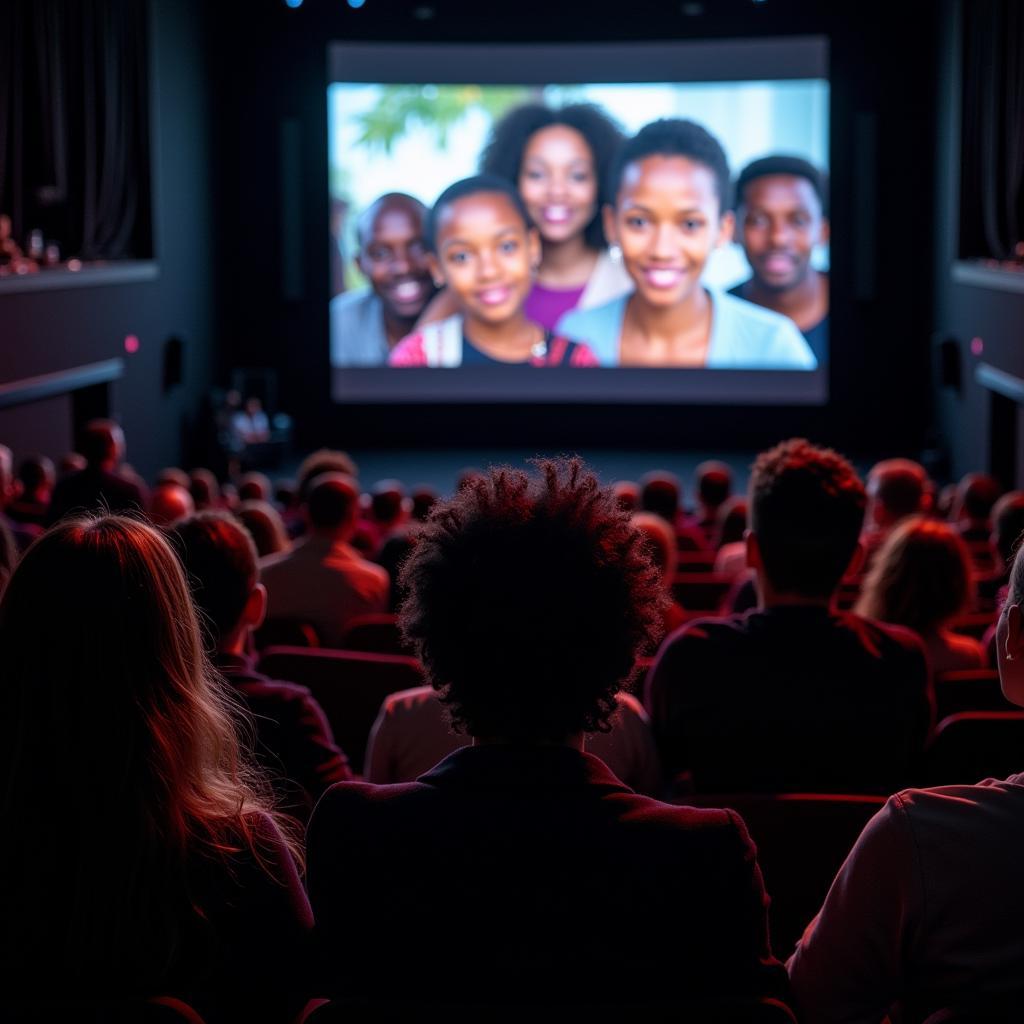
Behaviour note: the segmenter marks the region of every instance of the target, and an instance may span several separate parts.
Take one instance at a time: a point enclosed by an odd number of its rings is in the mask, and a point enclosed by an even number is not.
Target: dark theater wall
[[[128,439],[128,460],[147,476],[188,456],[185,448],[212,376],[214,275],[216,268],[209,174],[207,44],[202,0],[151,0],[154,212],[158,274],[155,280],[0,295],[1,321],[0,380],[7,382],[122,356],[125,361],[125,376],[113,385],[113,411],[122,420]],[[4,440],[6,423],[20,444],[53,452],[54,443],[69,445],[70,414],[55,432],[53,400],[0,413],[0,440]],[[164,379],[164,344],[174,336],[184,342],[182,381],[167,388]],[[139,352],[131,356],[125,353],[124,338],[133,334],[140,340]]]
[[[945,357],[935,359],[937,406],[953,477],[975,470],[992,471],[1006,487],[1024,487],[1024,314],[1024,271],[989,270],[957,263],[960,213],[961,129],[965,113],[961,110],[962,84],[961,44],[964,37],[964,15],[971,9],[958,0],[948,0],[943,4],[942,89],[938,121],[940,143],[939,174],[936,209],[937,235],[934,266],[936,302],[936,327],[932,349]],[[1003,393],[988,386],[985,379],[993,380]],[[1024,41],[1017,39],[1018,52]]]

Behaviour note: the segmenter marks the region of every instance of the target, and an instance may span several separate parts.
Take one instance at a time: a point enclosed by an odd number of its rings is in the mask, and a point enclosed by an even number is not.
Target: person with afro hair
[[[585,734],[606,729],[616,697],[659,625],[664,594],[641,533],[580,461],[538,463],[536,474],[496,468],[435,508],[402,572],[407,595],[399,622],[448,710],[453,726],[474,739],[412,783],[382,786],[346,782],[329,789],[314,813],[309,835],[309,886],[326,958],[335,973],[325,988],[354,995],[388,992],[396,1001],[556,1005],[690,999],[721,995],[784,996],[779,969],[768,945],[763,884],[746,828],[734,812],[671,806],[630,791],[585,746]],[[396,965],[395,950],[416,950]]]

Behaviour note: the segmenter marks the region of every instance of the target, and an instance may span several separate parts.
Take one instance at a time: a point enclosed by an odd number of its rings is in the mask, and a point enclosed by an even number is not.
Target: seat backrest
[[[735,810],[744,820],[756,846],[766,889],[771,898],[769,916],[773,953],[783,961],[789,956],[806,926],[821,907],[837,872],[868,820],[885,802],[884,797],[871,795],[785,793],[781,794],[718,794],[690,795],[677,802],[704,807],[726,807]]]
[[[939,674],[935,680],[936,718],[941,721],[951,715],[968,711],[1012,711],[1016,708],[1003,696],[997,671],[993,669],[976,669]]]
[[[362,773],[369,732],[384,698],[390,694],[425,684],[422,669],[417,659],[404,656],[333,650],[286,647],[272,647],[263,652],[259,662],[259,671],[269,677],[293,682],[308,687],[325,712],[336,740],[348,756],[355,772]]]
[[[697,611],[716,614],[720,611],[724,600],[729,592],[733,582],[732,577],[712,572],[678,572],[673,580],[672,591],[675,598],[687,611]]]
[[[998,616],[993,610],[983,612],[972,612],[959,616],[950,622],[948,628],[953,632],[958,634],[972,637],[980,641]]]
[[[281,618],[266,619],[252,637],[254,647],[258,650],[264,650],[273,646],[283,646],[313,648],[320,646],[316,630],[310,623],[295,619]]]
[[[796,1017],[784,1003],[772,998],[724,996],[720,999],[688,1001],[682,993],[678,1003],[591,1003],[583,999],[570,1005],[552,1005],[518,1004],[497,996],[492,1004],[440,1003],[424,1002],[415,1006],[385,1000],[337,999],[319,1003],[309,1011],[300,1024],[404,1024],[412,1017],[431,1011],[429,1015],[452,1024],[476,1024],[481,1020],[515,1024],[528,1021],[583,1020],[597,1024],[669,1024],[796,1024]],[[458,984],[457,972],[453,972],[453,983]]]
[[[386,613],[372,615],[360,616],[351,623],[343,639],[343,646],[345,650],[390,654],[403,654],[412,656],[412,650],[405,644],[397,623],[397,615]]]
[[[705,550],[684,550],[677,553],[677,571],[685,573],[705,573],[713,571],[715,563],[717,552]]]
[[[1024,760],[1024,711],[971,711],[951,715],[940,721],[926,755],[924,784],[930,786],[976,783],[986,778],[1003,778],[1020,771]]]

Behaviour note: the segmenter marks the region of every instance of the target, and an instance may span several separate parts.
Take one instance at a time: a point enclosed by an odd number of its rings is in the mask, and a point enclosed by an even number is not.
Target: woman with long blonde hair
[[[293,1002],[312,922],[287,835],[269,803],[269,790],[239,747],[235,706],[207,661],[185,576],[173,551],[157,530],[132,519],[111,515],[62,521],[30,547],[12,575],[0,606],[0,807],[6,838],[0,849],[0,981],[4,999],[17,998],[30,979],[48,978],[45,995],[93,999],[163,994],[184,997],[213,1021],[222,1013],[242,1020],[284,1020]]]

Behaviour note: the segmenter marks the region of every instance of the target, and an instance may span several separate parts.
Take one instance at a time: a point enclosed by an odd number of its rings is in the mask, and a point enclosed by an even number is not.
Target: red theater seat
[[[344,637],[342,647],[346,650],[411,656],[413,652],[405,645],[397,624],[397,615],[384,613],[372,615],[361,616],[353,621]]]
[[[294,682],[309,688],[327,716],[336,740],[348,756],[355,772],[362,773],[369,732],[384,698],[393,692],[424,685],[423,673],[418,660],[403,656],[321,649],[275,647],[265,650],[259,662],[259,671],[270,677]]]
[[[935,678],[936,717],[939,722],[954,714],[971,711],[1012,711],[1016,708],[1006,700],[1002,693],[997,670],[980,669],[945,673]]]
[[[950,715],[940,722],[926,757],[926,785],[974,784],[986,778],[1004,778],[1020,771],[1024,765],[1024,711],[973,711]]]
[[[712,572],[678,572],[673,580],[672,591],[675,598],[687,611],[701,612],[708,614],[719,614],[725,599],[731,588],[733,581],[731,577]]]
[[[758,858],[771,901],[769,919],[773,953],[782,960],[788,957],[807,925],[820,908],[836,873],[868,820],[886,802],[882,796],[787,793],[783,794],[710,794],[689,796],[675,802],[702,807],[726,807],[737,811],[744,820],[758,851]]]

